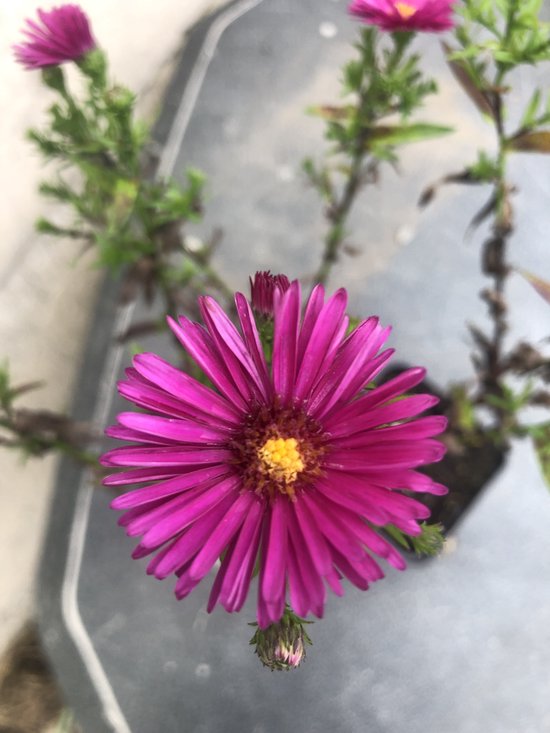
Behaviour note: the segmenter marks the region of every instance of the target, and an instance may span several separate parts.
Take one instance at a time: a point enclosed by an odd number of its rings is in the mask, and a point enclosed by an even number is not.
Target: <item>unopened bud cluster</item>
[[[278,623],[270,625],[265,630],[258,627],[249,644],[255,645],[255,650],[262,663],[273,671],[278,670],[289,670],[299,667],[306,656],[306,645],[312,643],[304,628],[305,621],[293,613],[287,605],[284,615]]]

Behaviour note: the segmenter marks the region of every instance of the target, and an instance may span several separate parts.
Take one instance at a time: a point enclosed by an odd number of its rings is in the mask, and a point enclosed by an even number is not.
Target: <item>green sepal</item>
[[[528,427],[528,432],[532,438],[534,447],[540,464],[542,474],[548,488],[550,489],[550,422]]]
[[[428,524],[424,522],[420,525],[421,529],[421,534],[417,536],[412,536],[405,533],[393,525],[389,524],[384,526],[385,532],[395,541],[406,550],[410,551],[411,549],[419,556],[437,556],[441,551],[445,541],[445,537],[443,532],[443,528],[441,524]]]

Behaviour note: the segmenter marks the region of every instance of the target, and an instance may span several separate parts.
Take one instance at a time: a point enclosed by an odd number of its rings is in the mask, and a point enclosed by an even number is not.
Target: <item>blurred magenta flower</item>
[[[297,614],[323,616],[327,585],[336,595],[343,595],[342,577],[363,590],[384,575],[373,555],[402,570],[406,564],[398,552],[376,529],[390,523],[410,535],[417,535],[430,510],[404,492],[446,493],[446,489],[415,468],[441,459],[445,448],[432,437],[444,430],[447,421],[441,415],[412,419],[439,401],[428,394],[402,395],[423,380],[425,370],[414,367],[376,388],[371,383],[394,352],[390,349],[378,353],[389,335],[374,316],[362,322],[348,336],[347,295],[342,288],[326,300],[321,285],[314,288],[301,318],[301,290],[297,280],[274,299],[273,361],[266,363],[251,306],[242,293],[235,296],[240,333],[216,301],[209,297],[199,299],[204,326],[182,317],[168,322],[179,341],[204,372],[213,387],[208,387],[151,353],[138,354],[118,389],[122,396],[149,412],[123,412],[106,434],[133,444],[109,450],[101,459],[104,466],[126,468],[104,480],[107,486],[145,484],[114,499],[112,508],[126,511],[119,521],[130,536],[142,536],[133,558],[154,555],[146,571],[160,579],[176,574],[176,597],[185,598],[223,557],[210,593],[208,612],[219,603],[229,612],[239,611],[244,605],[257,562],[259,569],[257,617],[261,629],[282,619],[288,590],[290,606]]]
[[[367,24],[375,25],[384,30],[391,31],[424,31],[441,32],[453,27],[452,6],[456,0],[353,0],[349,6],[349,12]]]
[[[72,4],[66,4],[47,11],[38,9],[38,16],[41,24],[29,19],[26,20],[27,27],[22,31],[29,39],[13,47],[17,61],[29,69],[34,69],[57,65],[64,62],[77,60],[96,47],[95,41],[92,35],[87,17],[79,6]]]

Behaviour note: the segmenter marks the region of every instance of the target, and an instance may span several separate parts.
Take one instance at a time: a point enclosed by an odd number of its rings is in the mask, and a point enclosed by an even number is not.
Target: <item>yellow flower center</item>
[[[415,7],[407,3],[403,2],[395,2],[395,8],[401,17],[406,20],[414,15],[418,11]]]
[[[304,463],[301,455],[298,449],[298,441],[294,438],[269,438],[258,451],[258,457],[260,458],[263,470],[273,478],[282,481],[287,485],[295,482],[299,473],[304,469]]]

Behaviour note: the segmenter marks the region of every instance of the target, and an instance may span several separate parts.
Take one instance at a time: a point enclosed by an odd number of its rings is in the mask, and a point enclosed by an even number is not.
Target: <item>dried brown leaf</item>
[[[532,286],[536,291],[546,302],[550,304],[550,282],[547,281],[523,269],[516,269]]]
[[[509,139],[506,144],[507,149],[519,152],[529,152],[550,153],[550,131],[532,131],[520,133]]]
[[[448,58],[455,51],[447,42],[442,42],[442,46],[446,56],[446,59],[451,71],[463,89],[471,100],[482,113],[487,115],[496,120],[498,114],[495,103],[495,93],[488,90],[482,90],[478,88],[462,62]]]
[[[475,178],[470,170],[467,169],[463,171],[449,174],[440,179],[433,184],[429,186],[422,192],[417,205],[421,208],[425,207],[431,202],[442,186],[452,183],[465,184],[476,184],[480,182]]]

